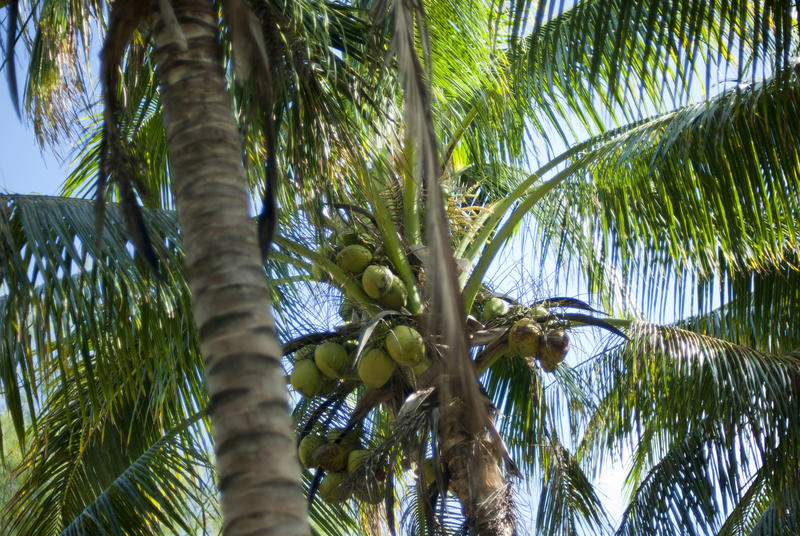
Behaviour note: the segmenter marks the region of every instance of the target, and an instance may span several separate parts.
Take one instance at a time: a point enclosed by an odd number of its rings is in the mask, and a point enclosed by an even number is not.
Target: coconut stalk
[[[406,286],[408,297],[407,309],[414,315],[422,313],[422,305],[418,285],[407,256],[390,214],[385,204],[376,190],[372,181],[367,177],[365,182],[377,225],[383,239],[383,245],[396,270]]]

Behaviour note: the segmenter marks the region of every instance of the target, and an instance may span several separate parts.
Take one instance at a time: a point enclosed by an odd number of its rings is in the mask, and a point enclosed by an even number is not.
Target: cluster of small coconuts
[[[291,386],[306,397],[327,396],[335,390],[340,380],[359,381],[370,388],[382,388],[399,367],[418,378],[431,364],[426,357],[424,340],[415,328],[400,322],[385,321],[373,333],[368,346],[356,357],[356,343],[340,338],[332,338],[317,345],[307,345],[295,351],[290,379]],[[347,476],[369,457],[370,452],[358,445],[358,434],[354,432],[343,435],[340,430],[334,429],[325,436],[309,432],[299,443],[298,452],[301,463],[308,468],[318,468],[326,472],[319,485],[318,493],[328,504],[345,501],[352,493],[363,502],[379,502],[383,496],[382,487],[373,482],[356,486],[349,485]],[[384,309],[400,310],[406,305],[407,293],[405,285],[386,263],[381,263],[369,246],[355,237],[341,236],[336,241],[339,247],[324,246],[320,252],[356,280],[367,295]],[[352,304],[345,297],[339,312],[346,322],[353,318]],[[315,264],[312,268],[312,276],[319,281],[330,281],[323,269]],[[408,316],[401,322],[409,322]]]
[[[545,372],[554,372],[563,361],[569,348],[569,339],[563,328],[556,323],[549,320],[550,313],[543,305],[532,308],[528,315],[516,321],[509,330],[508,343],[511,353],[526,358],[536,358]]]
[[[332,428],[324,436],[311,432],[299,442],[298,453],[301,464],[310,469],[319,468],[327,472],[318,485],[318,493],[325,501],[332,504],[345,501],[353,494],[359,501],[375,504],[383,500],[384,488],[380,481],[364,482],[356,481],[359,485],[352,485],[347,476],[358,470],[362,464],[366,462],[370,455],[370,451],[362,447],[359,442],[359,431],[355,429],[348,432],[338,428]],[[382,477],[381,473],[375,477]]]
[[[348,232],[338,235],[334,242],[339,247],[326,245],[321,247],[318,252],[330,260],[334,260],[339,267],[357,280],[367,296],[386,308],[399,310],[407,304],[407,292],[405,284],[392,270],[381,254],[377,255],[368,243],[364,242],[357,233]],[[320,281],[329,281],[329,276],[319,264],[313,264],[312,269],[312,277]],[[344,317],[347,312],[340,310]],[[345,300],[345,307],[350,304]]]
[[[368,387],[379,388],[387,383],[397,366],[407,367],[417,377],[426,370],[430,363],[425,357],[425,348],[423,339],[418,331],[408,325],[397,325],[388,331],[384,337],[377,336],[372,339],[372,345],[362,353],[356,364],[355,359],[355,346],[351,343],[341,344],[337,342],[329,341],[316,345],[308,345],[296,350],[294,357],[294,366],[289,378],[293,388],[307,397],[324,396],[333,392],[342,378],[352,380],[356,377]]]
[[[379,388],[385,385],[398,366],[405,367],[418,376],[431,364],[425,357],[425,346],[421,336],[414,328],[404,325],[397,325],[386,333],[384,337],[376,337],[372,346],[364,351],[356,364],[354,349],[332,341],[305,346],[296,351],[290,381],[294,389],[308,397],[329,395],[336,387],[340,379],[355,379],[356,375],[367,387]],[[382,488],[373,482],[350,488],[346,476],[357,469],[369,455],[369,451],[359,446],[358,431],[345,432],[332,428],[325,437],[311,432],[299,442],[298,453],[301,463],[308,468],[319,468],[327,472],[318,489],[319,495],[328,503],[344,502],[353,492],[360,501],[372,503],[379,502],[383,496]]]
[[[362,382],[366,387],[377,389],[384,387],[399,369],[403,374],[397,376],[419,378],[432,363],[426,356],[425,342],[410,317],[398,315],[396,319],[384,319],[372,333],[367,346],[357,355],[355,342],[342,336],[334,336],[319,344],[309,344],[296,350],[292,359],[293,365],[289,380],[295,390],[308,398],[333,394],[341,380]],[[306,468],[323,470],[325,475],[319,483],[318,492],[322,499],[331,504],[341,502],[353,495],[360,501],[375,504],[383,499],[382,473],[369,480],[349,478],[371,455],[360,442],[359,432],[334,428],[324,434],[313,431],[303,436],[298,446],[299,459]],[[323,246],[318,252],[337,265],[360,285],[366,295],[383,309],[401,311],[407,300],[406,285],[392,270],[379,248],[373,248],[355,233],[338,234],[334,246]],[[563,361],[569,342],[564,330],[552,321],[549,311],[541,306],[530,310],[510,327],[508,338],[509,354],[539,361],[543,370],[551,372]],[[519,307],[512,308],[509,301],[496,297],[481,298],[476,313],[487,326],[504,325],[519,312]],[[360,318],[347,297],[346,290],[342,287],[344,298],[339,312],[345,322]],[[312,267],[312,278],[333,283],[323,267],[315,263]],[[430,485],[435,477],[433,460],[425,459],[423,465],[426,482]]]

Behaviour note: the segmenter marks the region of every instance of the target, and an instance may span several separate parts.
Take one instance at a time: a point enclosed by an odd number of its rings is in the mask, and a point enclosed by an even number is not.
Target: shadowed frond
[[[19,488],[3,510],[2,534],[78,535],[91,534],[175,534],[179,531],[193,532],[193,526],[203,523],[202,516],[216,517],[215,496],[208,453],[208,431],[202,422],[203,412],[185,416],[177,396],[171,395],[159,413],[153,411],[145,394],[136,386],[127,385],[132,379],[123,375],[115,378],[121,385],[112,403],[86,406],[81,402],[88,397],[88,387],[94,380],[89,371],[81,366],[80,376],[63,383],[42,406],[38,433],[34,433],[18,477]]]
[[[608,533],[610,527],[605,513],[598,497],[590,481],[583,472],[575,458],[559,441],[553,433],[545,442],[541,449],[541,462],[544,472],[536,518],[536,526],[543,534],[562,535],[574,535],[587,533],[596,534]]]
[[[701,534],[714,534],[712,529],[718,510],[714,497],[715,489],[712,473],[714,465],[704,449],[704,441],[696,434],[681,440],[653,467],[637,487],[631,502],[626,509],[616,534],[628,536],[644,534],[663,536],[679,533],[694,536]],[[722,492],[729,493],[729,489]]]
[[[662,523],[690,524],[702,533],[712,530],[715,514],[731,500],[735,502],[743,488],[749,465],[778,456],[781,467],[796,467],[799,454],[797,379],[800,375],[800,360],[790,356],[776,356],[676,328],[658,327],[637,321],[628,332],[631,342],[605,355],[590,374],[598,379],[603,397],[588,425],[581,449],[582,457],[595,467],[600,467],[607,452],[619,452],[627,443],[634,453],[629,480],[640,496],[631,508],[625,530],[637,535],[643,522],[667,535],[676,526]],[[799,481],[795,475],[784,475],[786,486],[795,487]],[[676,510],[667,515],[656,515],[659,505]],[[698,494],[692,498],[681,494]]]
[[[735,506],[729,513],[725,521],[717,532],[717,536],[759,536],[774,535],[787,536],[797,533],[800,528],[800,521],[796,514],[800,505],[800,492],[796,481],[788,483],[784,482],[783,473],[787,467],[791,467],[791,461],[786,459],[786,453],[793,455],[797,467],[797,455],[789,450],[797,446],[785,441],[781,446],[789,448],[779,450],[779,455],[766,458],[749,480],[747,490],[743,493]],[[788,466],[782,465],[789,462]]]

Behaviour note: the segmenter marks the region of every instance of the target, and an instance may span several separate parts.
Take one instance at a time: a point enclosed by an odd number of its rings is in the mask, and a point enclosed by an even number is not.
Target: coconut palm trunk
[[[174,190],[193,301],[195,323],[198,328],[210,401],[209,411],[215,442],[217,471],[226,535],[308,534],[305,503],[302,494],[283,371],[279,361],[281,350],[275,332],[267,285],[255,227],[249,215],[244,171],[241,163],[242,144],[226,89],[221,53],[217,37],[218,19],[209,0],[174,0],[174,10],[189,47],[182,51],[164,21],[157,19],[155,29],[156,56]]]
[[[463,424],[471,419],[464,413],[466,407],[459,398],[453,398],[442,411],[439,429],[439,440],[442,451],[442,459],[449,475],[448,489],[459,501],[470,529],[470,534],[477,536],[510,536],[515,533],[516,519],[511,494],[501,470],[495,448],[492,443],[470,433]]]

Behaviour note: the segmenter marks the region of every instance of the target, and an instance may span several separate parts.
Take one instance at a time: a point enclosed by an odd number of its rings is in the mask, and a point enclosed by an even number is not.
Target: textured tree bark
[[[442,408],[439,429],[439,439],[442,451],[442,458],[449,476],[449,490],[459,501],[468,524],[471,536],[511,536],[515,533],[516,517],[511,493],[502,472],[498,461],[503,458],[497,454],[492,443],[485,438],[475,436],[467,430],[463,423],[468,421],[464,412],[466,408],[461,399],[453,398],[447,406]]]
[[[240,138],[226,90],[220,46],[217,40],[217,17],[210,0],[173,0],[174,11],[189,47],[182,51],[159,16],[155,17],[155,50],[174,190],[201,348],[205,361],[206,380],[211,401],[209,410],[215,442],[217,471],[226,535],[308,535],[307,518],[283,373],[279,360],[281,353],[270,308],[268,288],[257,241],[256,228],[249,215]]]

